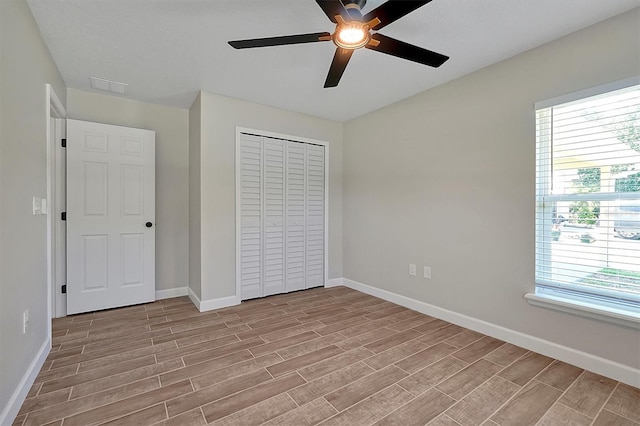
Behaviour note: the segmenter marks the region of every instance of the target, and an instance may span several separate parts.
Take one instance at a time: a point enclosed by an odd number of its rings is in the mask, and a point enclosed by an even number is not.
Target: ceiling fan
[[[381,29],[431,1],[432,0],[389,0],[364,16],[361,12],[361,8],[366,4],[366,0],[316,0],[316,2],[336,27],[333,33],[323,32],[231,41],[227,42],[233,47],[239,49],[308,43],[326,41],[332,41],[337,47],[324,86],[325,88],[337,86],[348,63],[354,51],[362,47],[433,67],[438,67],[447,61],[450,57],[376,33],[370,33]]]

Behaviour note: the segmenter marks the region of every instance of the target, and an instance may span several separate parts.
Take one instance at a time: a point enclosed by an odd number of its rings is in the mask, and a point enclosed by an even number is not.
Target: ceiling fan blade
[[[428,3],[433,0],[389,0],[364,16],[363,21],[368,22],[377,17],[382,22],[371,28],[374,30],[379,30],[401,18],[420,7]]]
[[[274,46],[296,44],[307,43],[331,40],[331,34],[327,32],[321,32],[319,33],[315,33],[292,35],[253,39],[231,41],[227,42],[233,47],[237,49],[241,49]]]
[[[341,15],[345,21],[350,22],[351,18],[347,10],[344,6],[341,0],[316,0],[316,3],[320,6],[327,16],[332,22],[337,23],[335,16],[337,15]]]
[[[338,47],[335,52],[334,57],[327,76],[324,86],[324,88],[335,87],[337,86],[348,63],[354,51],[353,49],[344,49]]]
[[[371,43],[365,46],[366,48],[415,62],[434,67],[439,67],[450,58],[449,57],[438,53],[385,36],[379,33],[372,35],[372,39],[380,43],[376,46]]]

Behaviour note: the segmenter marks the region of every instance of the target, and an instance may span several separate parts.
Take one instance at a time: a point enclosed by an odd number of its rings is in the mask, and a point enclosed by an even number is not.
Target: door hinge
[[[66,212],[61,212],[61,219],[62,221],[66,221],[67,220],[67,216]]]
[[[66,285],[62,285],[61,288],[61,292],[62,294],[66,294],[67,292],[67,285],[65,284]]]
[[[67,144],[67,140],[66,138],[62,138],[61,141],[61,146],[64,148],[66,148]]]

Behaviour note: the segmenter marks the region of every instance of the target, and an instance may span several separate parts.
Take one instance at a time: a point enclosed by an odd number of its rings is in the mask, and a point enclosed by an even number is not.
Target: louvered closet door
[[[306,198],[306,144],[287,142],[286,147],[286,260],[286,291],[288,292],[305,289],[306,276],[305,271],[305,222],[306,210],[305,206]]]
[[[306,144],[306,222],[305,267],[306,271],[305,287],[310,288],[324,285],[324,224],[325,198],[324,189],[325,171],[324,146]]]
[[[264,266],[263,272],[264,276],[264,296],[285,292],[285,230],[284,226],[285,218],[285,141],[268,138],[264,138],[263,148],[264,152],[264,192]]]
[[[262,189],[262,138],[250,135],[242,134],[240,139],[239,162],[240,171],[239,178],[240,218],[240,246],[239,275],[242,299],[250,299],[262,296]]]

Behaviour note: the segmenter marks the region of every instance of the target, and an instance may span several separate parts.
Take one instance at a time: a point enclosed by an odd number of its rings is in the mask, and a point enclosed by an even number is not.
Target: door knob
[[[145,226],[148,228],[152,227],[153,226],[152,222],[146,222]]]

